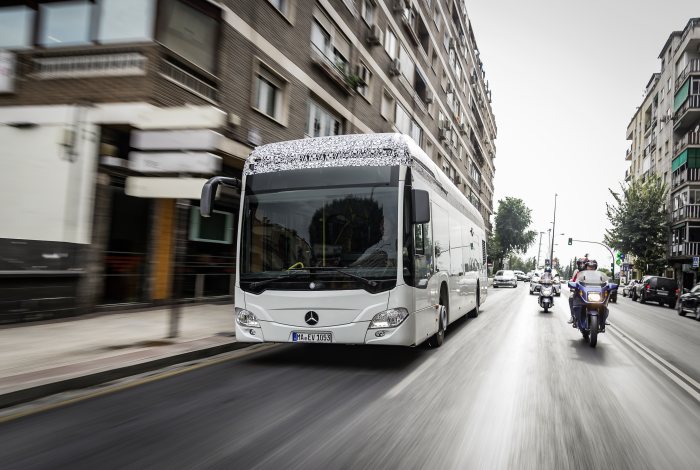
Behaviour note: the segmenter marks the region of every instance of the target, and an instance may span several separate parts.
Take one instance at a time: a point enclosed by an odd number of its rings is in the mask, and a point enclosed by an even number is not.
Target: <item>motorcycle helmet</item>
[[[592,267],[593,270],[597,270],[598,268],[598,264],[596,260],[588,260],[586,263],[586,267]]]
[[[585,261],[583,258],[579,258],[576,262],[577,267],[579,270],[583,270],[585,267]]]

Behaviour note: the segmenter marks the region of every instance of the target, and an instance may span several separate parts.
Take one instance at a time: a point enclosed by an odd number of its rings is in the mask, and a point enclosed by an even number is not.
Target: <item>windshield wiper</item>
[[[269,284],[282,280],[286,280],[297,276],[301,274],[308,274],[302,270],[294,270],[280,276],[267,279],[260,281],[252,282],[249,287],[256,290]]]
[[[342,274],[353,279],[357,280],[361,282],[365,285],[372,287],[376,287],[378,285],[377,281],[371,280],[344,270],[338,268],[332,267],[308,267],[303,269],[305,269],[318,271],[322,271],[338,273]]]

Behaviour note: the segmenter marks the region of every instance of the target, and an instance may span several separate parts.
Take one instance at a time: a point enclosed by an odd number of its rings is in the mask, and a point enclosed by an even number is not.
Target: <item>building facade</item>
[[[627,128],[627,139],[632,141],[625,159],[631,162],[625,180],[644,178],[651,174],[656,174],[662,177],[670,189],[666,205],[671,225],[668,248],[669,268],[667,274],[675,276],[685,287],[690,288],[698,281],[697,268],[693,267],[693,258],[700,255],[700,18],[691,18],[683,30],[672,32],[660,52],[661,71],[653,74],[647,85],[644,99]]]
[[[219,211],[211,220],[198,217],[198,191],[205,178],[214,174],[240,175],[244,159],[255,146],[274,141],[349,133],[401,132],[412,136],[480,211],[489,227],[492,211],[496,126],[490,91],[464,1],[449,0],[109,0],[25,1],[4,2],[0,10],[0,190],[15,201],[0,208],[0,321],[15,321],[124,305],[155,304],[177,297],[196,299],[231,295],[234,276],[237,195],[225,194],[228,209]],[[176,271],[185,279],[181,289],[173,293],[173,278]],[[185,254],[176,267],[176,247]]]

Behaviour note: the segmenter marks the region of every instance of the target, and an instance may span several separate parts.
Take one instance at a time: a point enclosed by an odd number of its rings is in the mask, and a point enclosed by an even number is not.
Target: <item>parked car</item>
[[[522,271],[515,270],[514,272],[518,281],[524,281],[527,279],[527,275]]]
[[[657,276],[645,276],[634,288],[632,292],[632,300],[638,300],[642,303],[650,301],[657,301],[661,306],[665,304],[671,308],[675,308],[676,302],[678,298],[679,291],[676,279]]]
[[[500,286],[508,286],[517,287],[517,278],[514,271],[510,270],[499,270],[496,274],[494,278],[493,285],[494,289]]]
[[[632,279],[634,280],[630,280],[627,284],[622,287],[622,293],[623,297],[632,297],[632,292],[634,288],[640,281],[638,280]]]
[[[696,320],[700,321],[700,284],[697,284],[689,291],[684,292],[680,297],[678,308],[679,315],[684,316],[689,312],[693,314]]]

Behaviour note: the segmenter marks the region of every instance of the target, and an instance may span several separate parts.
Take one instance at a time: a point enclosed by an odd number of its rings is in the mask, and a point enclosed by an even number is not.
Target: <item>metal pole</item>
[[[184,273],[184,266],[186,251],[186,241],[189,207],[189,201],[185,199],[178,199],[176,203],[175,246],[175,258],[172,271],[171,306],[169,320],[169,325],[168,338],[175,338],[179,336],[179,330],[182,306],[182,289]]]
[[[556,223],[556,218],[557,198],[558,194],[556,193],[555,192],[554,214],[553,218],[552,235],[551,245],[550,256],[550,265],[553,266],[554,264],[553,260],[554,260],[553,254],[554,248],[555,231]]]
[[[538,250],[537,261],[535,268],[535,270],[539,268],[540,262],[540,257],[542,240],[542,236],[544,232],[540,232],[539,246]]]
[[[548,229],[548,243],[547,247],[549,247],[551,244],[552,237],[551,234],[551,229],[552,228]],[[551,257],[550,259],[550,267],[551,265]],[[546,256],[546,251],[545,254]]]

